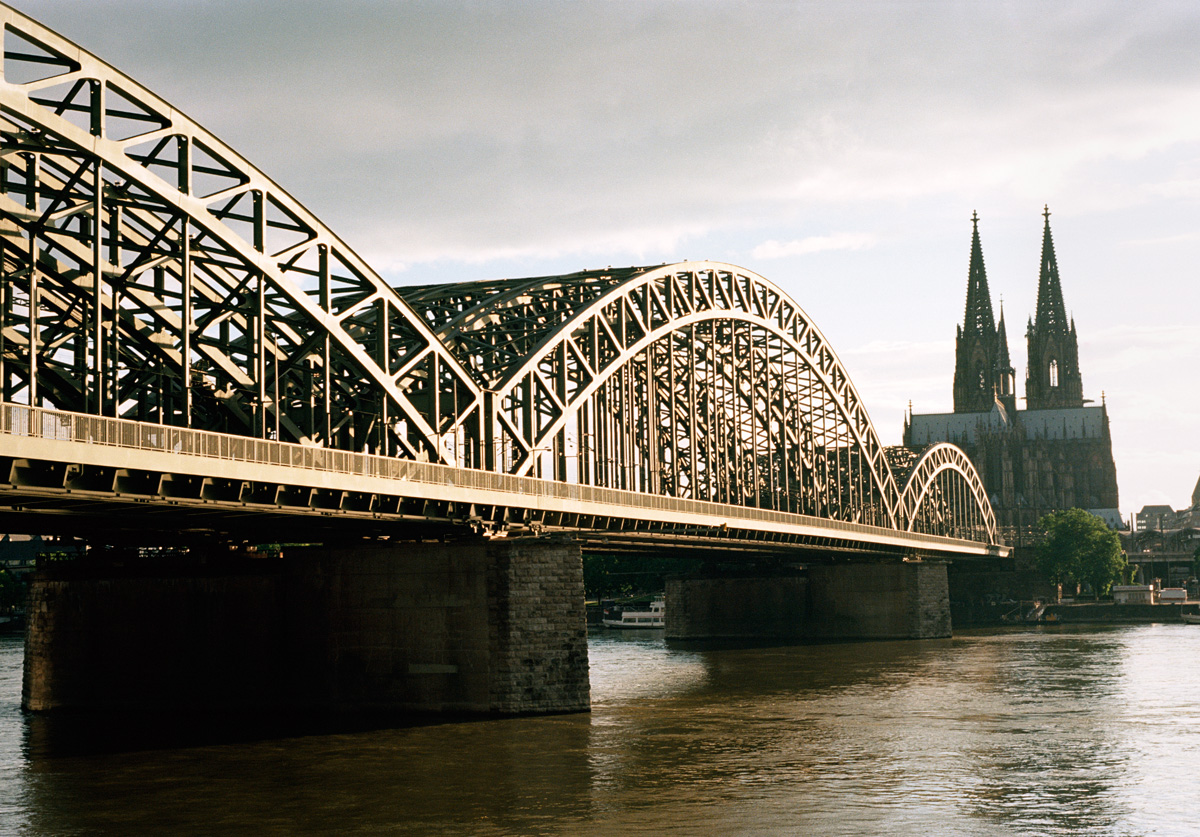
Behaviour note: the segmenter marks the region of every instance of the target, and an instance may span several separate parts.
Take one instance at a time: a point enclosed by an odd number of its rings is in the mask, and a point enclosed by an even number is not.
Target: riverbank
[[[1046,605],[1039,615],[1034,602],[967,605],[951,603],[952,623],[955,628],[998,626],[1008,624],[1050,623],[1079,624],[1158,624],[1183,623],[1182,613],[1200,613],[1200,602],[1192,601],[1181,604],[1117,604],[1111,601],[1075,602]]]
[[[1200,602],[1190,602],[1179,604],[1119,604],[1103,602],[1096,602],[1047,605],[1042,616],[1043,622],[1125,624],[1182,623],[1182,613],[1200,613]]]

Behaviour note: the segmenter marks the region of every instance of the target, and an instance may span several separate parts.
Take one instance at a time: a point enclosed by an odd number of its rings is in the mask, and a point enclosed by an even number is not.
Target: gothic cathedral
[[[1020,543],[1046,512],[1075,507],[1091,510],[1116,527],[1120,524],[1118,493],[1106,404],[1095,405],[1084,399],[1078,356],[1076,324],[1066,314],[1047,210],[1045,214],[1036,314],[1027,325],[1028,368],[1025,383],[1025,409],[1019,411],[1002,307],[998,323],[994,318],[979,233],[978,214],[974,215],[964,320],[957,332],[952,414],[911,414],[905,419],[904,444],[912,449],[943,441],[955,443],[969,455],[980,474],[1009,543]]]

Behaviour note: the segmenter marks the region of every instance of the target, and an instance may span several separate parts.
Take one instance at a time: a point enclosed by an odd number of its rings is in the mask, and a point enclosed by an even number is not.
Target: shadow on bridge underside
[[[563,276],[403,288],[391,288],[337,236],[270,179],[180,111],[99,59],[8,7],[0,6],[5,46],[0,102],[0,292],[0,400],[97,420],[130,419],[143,439],[169,430],[203,432],[305,457],[363,456],[402,467],[452,466],[456,485],[412,493],[328,476],[316,481],[260,469],[297,467],[252,459],[215,469],[180,468],[183,451],[156,451],[174,459],[150,465],[123,455],[83,456],[81,446],[41,451],[46,436],[6,429],[9,509],[25,521],[43,515],[98,520],[131,513],[129,497],[152,498],[142,516],[175,528],[210,529],[204,518],[272,517],[351,518],[372,535],[404,523],[415,536],[468,525],[491,532],[593,531],[677,540],[888,545],[958,541],[989,555],[997,542],[993,512],[970,461],[945,445],[924,454],[899,483],[892,465],[905,457],[882,446],[845,368],[807,314],[772,282],[745,269],[715,261],[590,271]],[[519,489],[517,503],[490,478],[524,479],[562,488]]]

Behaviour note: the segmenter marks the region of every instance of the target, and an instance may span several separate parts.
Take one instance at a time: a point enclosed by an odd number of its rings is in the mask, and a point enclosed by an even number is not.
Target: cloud
[[[594,253],[599,243],[650,258],[707,232],[815,223],[830,207],[998,192],[1040,201],[1050,189],[1073,189],[1092,206],[1146,200],[1154,184],[1111,185],[1095,167],[1200,140],[1200,122],[1179,116],[1200,111],[1200,72],[1187,46],[1200,38],[1200,16],[1179,6],[1096,3],[1084,6],[919,4],[824,4],[677,2],[522,3],[499,6],[461,2],[334,4],[312,1],[152,4],[142,0],[110,0],[81,8],[75,0],[28,0],[27,9],[163,94],[260,166],[355,246],[408,266],[450,259],[474,264],[504,254]]]
[[[1192,321],[1200,301],[1194,280],[1200,247],[1194,228],[1200,201],[1200,4],[1098,0],[1090,2],[736,3],[708,0],[478,3],[473,0],[420,0],[330,3],[325,0],[93,0],[21,0],[21,8],[181,108],[289,191],[379,270],[411,282],[564,272],[584,267],[704,258],[773,260],[770,277],[813,313],[835,346],[850,350],[849,369],[884,436],[897,435],[902,407],[948,409],[954,349],[899,345],[874,350],[870,341],[952,334],[965,286],[971,210],[980,210],[992,294],[1005,296],[1011,351],[1022,377],[1022,321],[1033,309],[1043,202],[1051,205],[1068,300],[1078,317],[1087,393],[1108,392],[1122,495],[1131,506],[1168,483],[1194,485],[1196,457],[1150,458],[1144,450],[1188,445],[1200,408],[1187,389],[1200,362]],[[1130,332],[1105,331],[1105,323],[1138,323]],[[798,265],[784,257],[819,254]]]
[[[757,259],[774,259],[833,250],[855,250],[870,247],[875,243],[875,237],[867,233],[847,233],[843,232],[825,236],[815,236],[788,242],[781,242],[773,240],[766,241],[753,249],[752,256]]]

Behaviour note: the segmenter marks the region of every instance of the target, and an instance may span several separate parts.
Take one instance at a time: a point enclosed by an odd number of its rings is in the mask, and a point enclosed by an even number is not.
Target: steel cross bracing
[[[4,32],[3,82],[0,90],[0,241],[3,247],[0,312],[0,398],[70,410],[457,463],[456,440],[478,436],[480,393],[460,364],[390,288],[340,240],[289,195],[211,134],[143,87],[65,39],[9,8],[0,6]]]
[[[888,457],[894,473],[903,486],[901,501],[909,531],[996,543],[998,530],[995,516],[981,479],[970,460],[961,449],[949,443],[936,443],[917,452],[901,446],[888,448]]]
[[[531,280],[401,289],[475,377],[489,403],[481,456],[496,470],[580,483],[786,511],[903,528],[899,492],[859,396],[826,339],[799,306],[765,278],[728,264],[700,262],[647,268],[595,271]]]
[[[591,486],[776,511],[901,530],[974,532],[995,544],[987,499],[969,462],[941,453],[901,488],[852,383],[828,343],[797,304],[765,278],[735,266],[708,262],[584,272],[566,276],[393,289],[294,199],[208,132],[112,67],[2,4],[4,74],[0,84],[0,401],[401,458]]]

